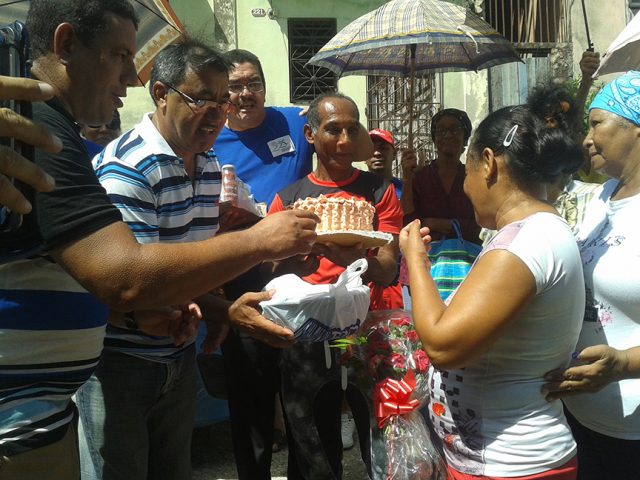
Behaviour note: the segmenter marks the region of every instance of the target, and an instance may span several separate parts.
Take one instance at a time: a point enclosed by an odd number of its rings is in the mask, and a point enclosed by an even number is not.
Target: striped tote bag
[[[458,220],[453,220],[452,222],[457,238],[453,238],[431,242],[431,248],[428,253],[431,264],[431,274],[436,284],[441,297],[444,301],[455,290],[464,279],[468,273],[476,258],[482,249],[482,247],[472,242],[467,241],[462,238],[460,226]]]

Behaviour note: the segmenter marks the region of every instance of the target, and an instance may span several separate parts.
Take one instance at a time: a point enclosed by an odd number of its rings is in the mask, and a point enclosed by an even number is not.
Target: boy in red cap
[[[367,166],[369,171],[386,179],[394,185],[397,196],[400,198],[402,191],[402,181],[398,178],[393,176],[393,163],[395,156],[395,149],[393,136],[390,131],[379,129],[372,129],[369,134],[374,146],[374,152],[372,157],[366,161]]]
[[[366,161],[367,166],[369,171],[384,178],[393,184],[398,198],[401,197],[403,181],[398,178],[393,176],[393,163],[395,156],[395,148],[393,136],[390,131],[379,129],[372,129],[369,134],[374,146],[373,156]],[[402,294],[400,289],[400,285],[397,282],[387,287],[382,287],[381,285],[371,284],[370,287],[376,290],[382,290],[382,292],[372,298],[378,297],[384,299],[380,305],[373,304],[371,309],[399,308],[403,308]]]

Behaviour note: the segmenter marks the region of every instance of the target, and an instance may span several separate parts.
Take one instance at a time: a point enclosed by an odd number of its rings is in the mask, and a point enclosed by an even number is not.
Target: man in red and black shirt
[[[310,106],[304,131],[307,141],[315,147],[318,162],[315,171],[279,192],[273,200],[269,213],[281,211],[299,199],[320,196],[354,198],[370,202],[375,207],[374,230],[394,234],[393,242],[374,251],[364,249],[361,244],[346,247],[334,244],[316,244],[312,251],[321,258],[319,268],[304,279],[315,284],[334,283],[347,266],[357,259],[367,257],[368,268],[362,280],[384,286],[389,285],[396,278],[398,252],[397,237],[402,227],[402,210],[393,186],[388,180],[353,167],[353,161],[362,161],[364,145],[370,146],[367,131],[360,125],[358,108],[352,99],[336,92],[317,97]],[[339,351],[331,352],[332,360],[326,358],[323,343],[299,343],[281,353],[282,399],[296,455],[290,455],[288,478],[341,478],[340,412],[343,394],[340,387]],[[369,450],[367,402],[353,386],[349,386],[346,393],[358,427],[362,452]],[[368,454],[363,456],[369,468]],[[372,298],[373,305],[382,298]]]

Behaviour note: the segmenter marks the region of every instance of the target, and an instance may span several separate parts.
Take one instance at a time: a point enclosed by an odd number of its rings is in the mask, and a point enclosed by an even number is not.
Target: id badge
[[[295,151],[295,147],[293,141],[289,135],[285,135],[285,136],[272,140],[268,142],[268,146],[273,158]]]

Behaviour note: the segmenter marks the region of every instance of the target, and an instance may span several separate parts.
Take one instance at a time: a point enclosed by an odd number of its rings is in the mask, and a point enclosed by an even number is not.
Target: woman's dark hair
[[[110,13],[131,20],[137,30],[138,24],[138,18],[131,3],[127,0],[31,0],[26,22],[26,26],[29,34],[33,58],[36,59],[47,54],[53,50],[53,44],[54,32],[61,23],[71,23],[75,33],[84,45],[89,46],[98,37],[105,33],[109,27],[105,14]]]
[[[564,86],[547,85],[545,86],[539,86],[533,89],[529,96],[527,104],[531,112],[543,121],[547,118],[553,118],[557,123],[559,128],[562,128],[573,135],[575,130],[580,124],[579,114],[576,108],[575,101],[573,97]]]
[[[478,158],[484,148],[491,148],[495,155],[505,155],[507,167],[510,175],[518,184],[524,186],[540,183],[552,183],[562,176],[575,172],[583,162],[582,150],[569,133],[561,129],[550,129],[545,127],[541,120],[526,107],[522,106],[506,107],[492,113],[482,121],[476,130],[469,147],[473,157]]]
[[[261,78],[263,84],[266,88],[266,83],[265,78],[261,64],[259,58],[254,54],[246,50],[240,49],[234,49],[228,51],[224,53],[225,58],[230,65],[232,70],[236,64],[237,65],[244,63],[248,63],[254,66],[254,67],[258,72]]]
[[[154,103],[153,86],[157,81],[176,87],[183,83],[188,69],[198,73],[206,69],[211,69],[216,72],[223,73],[228,73],[230,66],[223,53],[194,38],[186,38],[179,42],[168,46],[158,53],[154,60],[154,64],[150,76],[149,89]]]
[[[466,145],[471,135],[472,125],[468,116],[465,111],[453,108],[449,108],[438,111],[432,118],[430,128],[431,138],[435,143],[435,136],[437,124],[443,116],[452,116],[458,120],[464,133],[464,145]]]

